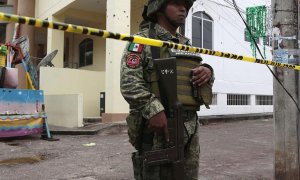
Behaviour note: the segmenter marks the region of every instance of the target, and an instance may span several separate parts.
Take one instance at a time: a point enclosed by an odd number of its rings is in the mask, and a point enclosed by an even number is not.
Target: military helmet
[[[153,16],[163,5],[169,1],[170,0],[149,0],[148,4],[147,15],[149,18],[153,18]],[[189,10],[192,6],[195,0],[182,0],[185,1],[187,4],[187,11],[189,11]]]

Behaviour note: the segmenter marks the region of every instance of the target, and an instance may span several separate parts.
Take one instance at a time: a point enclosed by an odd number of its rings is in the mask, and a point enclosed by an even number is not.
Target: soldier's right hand
[[[169,136],[167,122],[167,118],[164,111],[162,111],[160,112],[149,119],[149,124],[148,128],[155,132],[155,133],[159,133],[163,132],[164,138],[167,143],[169,142]]]

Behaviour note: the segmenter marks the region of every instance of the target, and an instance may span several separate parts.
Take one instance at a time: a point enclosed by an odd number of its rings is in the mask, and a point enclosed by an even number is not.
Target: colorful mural
[[[44,118],[44,114],[42,108],[44,101],[44,94],[42,90],[31,90],[9,89],[0,89],[0,137],[9,137],[22,136],[36,134],[41,133],[43,130]]]
[[[30,90],[10,89],[0,89],[0,115],[14,115],[19,114],[17,115],[24,114],[36,114],[42,112],[42,104],[44,104],[44,94],[42,90]]]
[[[44,120],[41,116],[37,115],[18,115],[14,116],[0,116],[0,137],[7,137],[24,136],[29,135],[42,133],[43,129],[43,124]]]

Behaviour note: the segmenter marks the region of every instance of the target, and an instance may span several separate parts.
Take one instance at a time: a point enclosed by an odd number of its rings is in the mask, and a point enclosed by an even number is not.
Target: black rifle
[[[163,149],[150,151],[145,152],[144,166],[149,166],[167,164],[172,164],[173,172],[173,178],[176,180],[184,180],[184,160],[184,126],[182,117],[181,113],[183,109],[177,99],[177,81],[176,62],[176,58],[166,58],[164,59],[158,59],[153,61],[157,71],[158,83],[160,94],[161,101],[165,109],[165,112],[168,119],[168,129],[170,137],[170,141]]]

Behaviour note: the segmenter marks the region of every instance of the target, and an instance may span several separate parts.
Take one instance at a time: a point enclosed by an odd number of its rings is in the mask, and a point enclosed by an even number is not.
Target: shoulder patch
[[[141,53],[143,51],[144,45],[135,43],[131,43],[129,46],[128,51],[132,52]]]
[[[138,55],[134,53],[129,53],[127,56],[127,64],[126,62],[128,68],[134,69],[138,67],[140,63],[141,59],[142,58]]]

